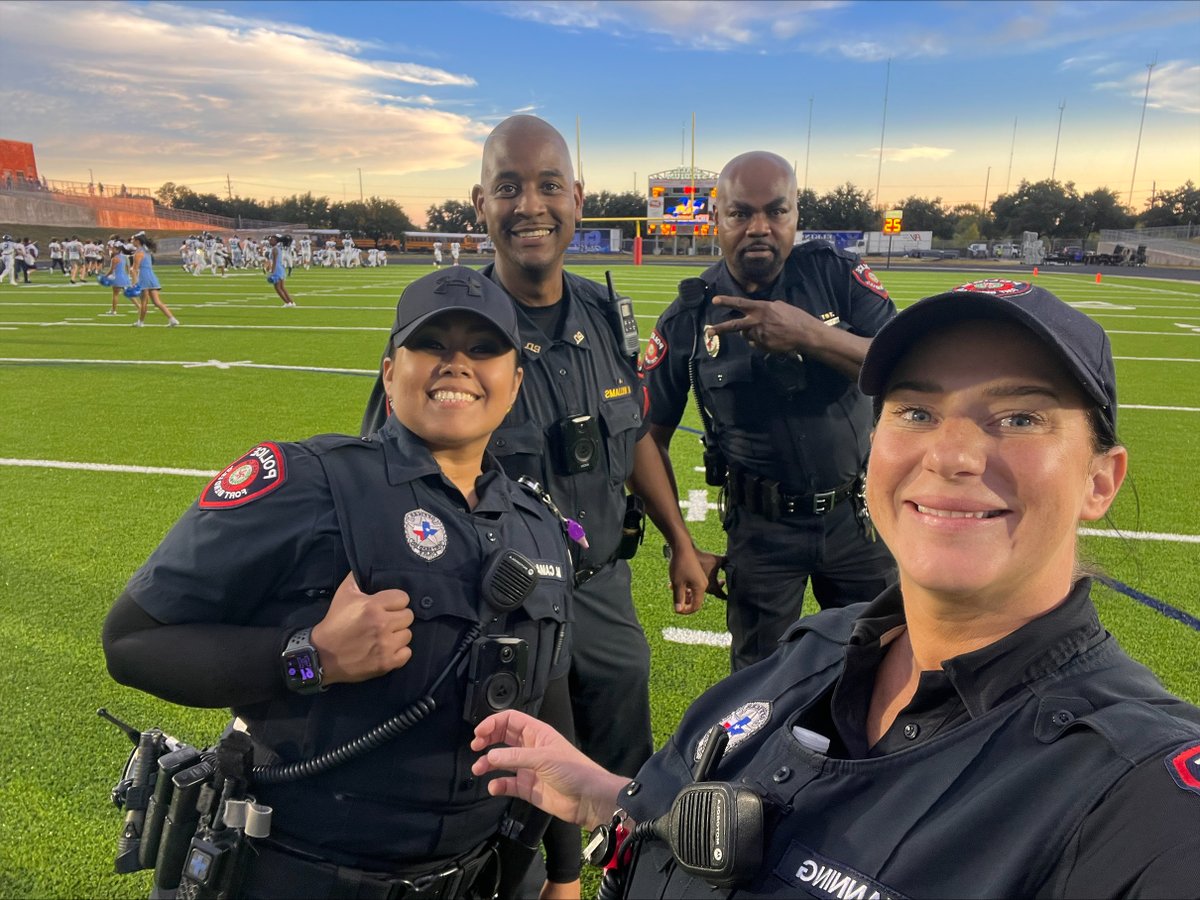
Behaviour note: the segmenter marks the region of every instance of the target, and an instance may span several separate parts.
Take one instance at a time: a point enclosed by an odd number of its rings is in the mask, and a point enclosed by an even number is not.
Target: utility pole
[[[364,201],[363,191],[362,172],[361,167],[357,168],[358,174],[360,193],[360,203]]]
[[[229,174],[227,172],[227,199],[232,200],[232,196],[231,181]]]
[[[1054,181],[1055,177],[1058,150],[1061,133],[1063,114],[1065,107],[1065,99],[1060,102],[1059,109],[1060,113],[1058,125],[1058,132],[1056,136],[1056,141],[1053,161],[1052,166],[1051,181]]]
[[[985,215],[986,213],[988,192],[988,188],[990,184],[990,176],[991,166],[988,166],[987,173],[985,180],[985,189],[983,203],[981,210]]]
[[[1147,105],[1152,72],[1157,62],[1157,53],[1154,61],[1147,65],[1148,70],[1147,79],[1137,142],[1134,161],[1129,194],[1128,205],[1131,210],[1134,209],[1133,202],[1133,195],[1134,185],[1136,178],[1136,172],[1142,136]]]

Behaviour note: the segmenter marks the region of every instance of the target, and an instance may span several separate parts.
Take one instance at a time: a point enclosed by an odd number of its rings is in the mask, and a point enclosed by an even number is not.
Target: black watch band
[[[311,641],[312,627],[298,630],[291,635],[281,655],[281,663],[283,676],[289,690],[301,694],[313,694],[325,689],[323,685],[323,672],[317,650]]]

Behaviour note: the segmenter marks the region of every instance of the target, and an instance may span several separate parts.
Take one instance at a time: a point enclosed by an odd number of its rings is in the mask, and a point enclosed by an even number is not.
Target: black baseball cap
[[[477,271],[465,266],[452,266],[425,276],[413,282],[404,290],[397,304],[396,316],[391,333],[392,348],[401,347],[417,328],[434,316],[450,311],[465,311],[481,316],[495,326],[511,347],[518,349],[522,346],[514,303],[503,289]]]
[[[1077,379],[1087,396],[1095,401],[1110,432],[1115,439],[1117,404],[1115,370],[1109,338],[1103,328],[1086,314],[1070,306],[1048,291],[1029,282],[988,279],[961,285],[950,291],[925,298],[900,312],[877,333],[868,350],[860,373],[859,384],[865,394],[881,398],[894,368],[913,345],[936,328],[968,320],[988,319],[1011,321],[1028,328],[1050,348]]]

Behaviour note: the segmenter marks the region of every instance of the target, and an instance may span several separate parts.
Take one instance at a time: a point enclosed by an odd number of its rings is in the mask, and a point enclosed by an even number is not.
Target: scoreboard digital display
[[[658,205],[661,201],[661,222],[679,225],[695,225],[708,224],[711,220],[711,210],[715,197],[715,184],[699,182],[695,184],[666,183],[652,186],[653,216],[658,217]]]

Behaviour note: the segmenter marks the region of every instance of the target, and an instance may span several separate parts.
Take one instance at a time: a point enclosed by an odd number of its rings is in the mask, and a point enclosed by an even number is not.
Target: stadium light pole
[[[1061,135],[1061,131],[1063,116],[1063,112],[1065,109],[1065,99],[1060,102],[1059,109],[1060,114],[1059,118],[1054,155],[1052,165],[1051,181],[1055,180],[1057,157]]]
[[[880,150],[877,171],[877,180],[875,198],[877,206],[882,207],[879,194],[880,192],[881,176],[884,148],[884,137],[886,126],[886,116],[888,101],[888,96],[890,85],[890,57],[887,63],[887,72],[885,82],[885,91],[881,129]]]
[[[1131,210],[1134,209],[1133,202],[1133,195],[1134,185],[1136,178],[1136,172],[1141,142],[1148,99],[1148,95],[1151,81],[1152,72],[1157,62],[1157,54],[1154,61],[1147,66],[1148,71],[1140,123],[1131,178],[1131,183],[1129,193],[1128,205]]]
[[[807,191],[808,185],[808,176],[811,145],[812,123],[813,105],[814,97],[809,97],[809,107],[808,128],[806,148],[806,163],[804,173],[803,189]]]
[[[1005,192],[1007,194],[1010,190],[1012,165],[1015,151],[1015,141],[1018,119],[1014,116],[1012,139],[1010,147],[1010,154]]]

